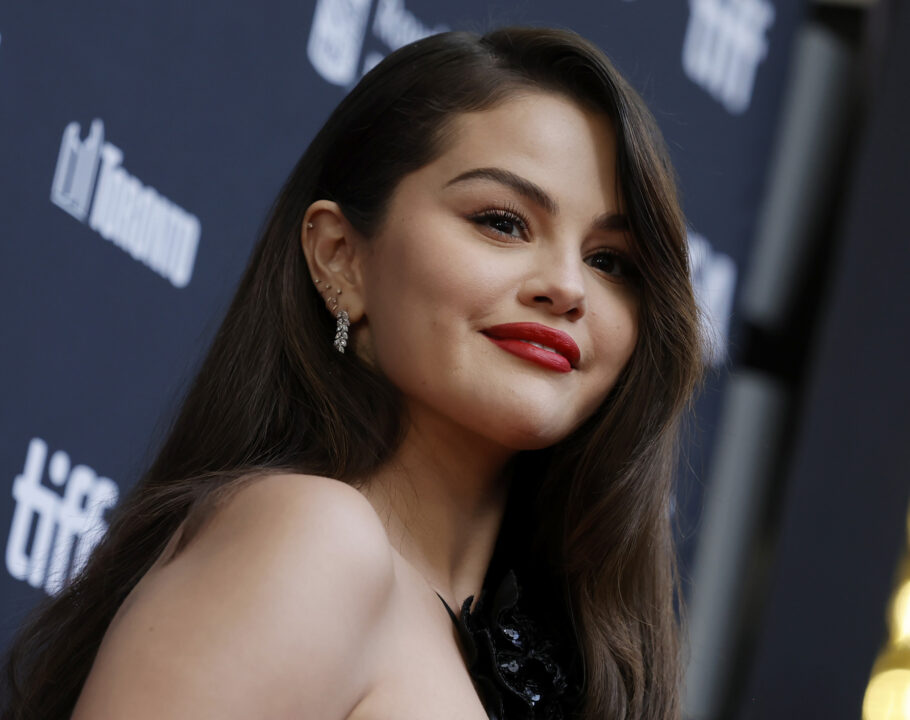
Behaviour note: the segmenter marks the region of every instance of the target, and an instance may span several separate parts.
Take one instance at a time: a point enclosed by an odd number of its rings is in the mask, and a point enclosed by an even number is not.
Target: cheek
[[[378,365],[394,382],[411,384],[420,380],[416,376],[433,366],[435,356],[444,352],[447,338],[458,340],[469,325],[471,319],[489,305],[489,284],[484,267],[471,262],[469,255],[442,236],[432,237],[399,236],[391,239],[372,256],[365,284],[366,315],[365,342]],[[436,338],[439,342],[427,342],[428,338]]]
[[[628,363],[637,344],[639,331],[638,310],[638,306],[637,302],[633,302],[628,309],[625,321],[623,324],[624,328],[622,332],[625,340],[625,354],[623,362],[623,367]]]
[[[612,297],[609,310],[594,320],[599,329],[595,342],[595,346],[603,349],[600,359],[605,380],[608,384],[607,391],[609,390],[630,359],[637,343],[639,327],[637,298],[628,293]]]
[[[504,284],[508,283],[508,268],[500,261],[503,256],[475,241],[461,219],[452,219],[448,213],[434,213],[421,219],[420,226],[435,228],[432,232],[418,233],[405,217],[399,218],[399,227],[408,228],[393,236],[382,238],[370,261],[366,281],[368,312],[372,309],[377,321],[384,325],[397,312],[399,320],[429,318],[443,320],[456,314],[469,319],[490,306],[502,293]]]

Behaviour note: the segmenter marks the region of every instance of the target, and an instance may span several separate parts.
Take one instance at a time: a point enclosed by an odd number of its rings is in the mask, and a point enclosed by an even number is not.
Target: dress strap
[[[444,599],[437,591],[436,593],[444,605],[449,615],[456,627],[459,623],[457,616]]]

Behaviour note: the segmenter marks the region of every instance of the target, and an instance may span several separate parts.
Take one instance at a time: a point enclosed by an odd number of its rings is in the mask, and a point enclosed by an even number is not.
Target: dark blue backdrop
[[[415,0],[331,0],[235,5],[168,1],[152,3],[5,4],[0,10],[0,195],[2,353],[0,389],[0,532],[6,551],[0,578],[0,649],[38,598],[57,589],[103,531],[106,512],[142,472],[229,299],[270,202],[320,124],[362,72],[395,47],[431,32],[452,29],[484,30],[502,24],[556,25],[577,30],[604,48],[647,100],[665,133],[681,181],[700,299],[715,321],[718,342],[715,364],[724,362],[737,281],[743,273],[763,182],[792,37],[803,3],[760,0],[621,1],[547,3],[540,0],[496,3],[466,0],[453,6]],[[694,528],[700,480],[709,456],[721,372],[699,406],[699,435],[689,453],[694,472],[682,511]]]

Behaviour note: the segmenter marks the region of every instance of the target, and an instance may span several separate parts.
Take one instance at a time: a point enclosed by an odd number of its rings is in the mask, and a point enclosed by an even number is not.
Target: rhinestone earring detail
[[[338,311],[339,302],[336,296],[342,294],[342,288],[335,288],[335,294],[331,294],[326,298],[326,292],[332,289],[331,284],[326,283],[319,292],[330,306],[329,309],[336,319],[336,333],[333,344],[336,350],[343,354],[347,345],[350,324],[350,320],[347,311],[343,310]],[[322,280],[314,277],[314,284],[318,286],[322,284]]]
[[[346,310],[342,310],[336,314],[337,325],[336,326],[336,333],[334,341],[334,346],[337,351],[343,354],[347,345],[348,337],[348,330],[350,325],[349,316]]]

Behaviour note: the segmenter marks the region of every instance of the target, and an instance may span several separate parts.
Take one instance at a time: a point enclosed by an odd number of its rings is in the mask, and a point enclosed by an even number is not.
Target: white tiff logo
[[[775,7],[767,0],[690,0],[690,15],[683,46],[682,57],[683,68],[688,77],[707,91],[731,113],[738,114],[745,112],[751,102],[758,66],[767,54],[768,46],[766,33],[775,19]]]
[[[688,246],[693,287],[695,298],[701,312],[702,328],[706,335],[708,356],[706,360],[712,365],[720,365],[727,360],[729,325],[736,285],[737,271],[736,265],[731,257],[714,249],[706,238],[690,229],[688,233]]]
[[[12,491],[15,505],[6,552],[6,567],[15,579],[26,581],[35,588],[43,587],[50,594],[56,594],[69,579],[81,571],[91,552],[108,529],[102,515],[117,503],[119,493],[118,486],[110,479],[100,476],[85,464],[72,467],[68,454],[59,450],[52,455],[47,467],[50,483],[63,491],[62,495],[42,483],[48,446],[41,438],[33,438],[29,444],[23,472],[14,479]]]
[[[338,86],[348,86],[358,78],[358,65],[363,49],[373,0],[318,0],[316,5],[307,45],[307,55],[314,68],[327,81]],[[404,6],[403,0],[378,0],[372,28],[373,34],[392,50],[432,34],[448,30],[448,26],[440,25],[430,29]],[[371,51],[364,57],[361,73],[366,73],[384,57],[380,52]]]
[[[123,152],[111,143],[104,141],[104,125],[100,119],[95,119],[85,140],[80,140],[80,124],[69,122],[63,133],[51,191],[51,201],[80,221],[85,221],[94,190],[94,200],[88,222],[91,228],[178,287],[186,287],[192,275],[201,229],[198,219],[128,173],[122,166]]]

